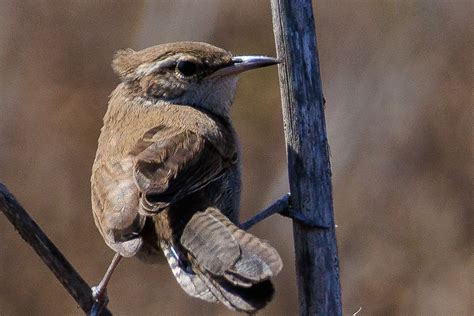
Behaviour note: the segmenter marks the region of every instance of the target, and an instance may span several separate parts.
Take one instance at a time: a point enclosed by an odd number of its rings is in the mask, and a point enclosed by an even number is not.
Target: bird
[[[177,282],[188,295],[210,302],[223,303],[226,307],[240,312],[253,313],[265,307],[273,298],[274,290],[271,280],[282,270],[282,261],[276,249],[267,242],[239,228],[239,216],[241,184],[241,157],[238,138],[231,119],[230,114],[239,75],[245,71],[277,64],[277,59],[264,56],[235,56],[225,50],[204,42],[175,42],[151,47],[138,51],[128,49],[117,51],[111,66],[121,81],[111,94],[98,142],[98,148],[92,169],[91,184],[91,196],[94,221],[105,242],[116,254],[108,272],[97,287],[93,287],[94,299],[102,301],[111,273],[122,257],[135,257],[147,263],[160,263],[165,257]]]

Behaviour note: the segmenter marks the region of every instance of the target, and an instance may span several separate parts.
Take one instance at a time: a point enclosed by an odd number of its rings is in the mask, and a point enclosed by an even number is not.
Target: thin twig
[[[92,296],[91,288],[76,271],[59,250],[51,241],[2,183],[0,183],[0,209],[26,242],[31,246],[56,277],[63,285],[85,313],[89,313],[94,302]],[[101,315],[105,316],[112,315],[110,311],[105,308]]]
[[[290,195],[286,194],[281,198],[274,202],[268,207],[240,225],[240,229],[247,230],[256,224],[270,216],[274,214],[278,213],[283,215],[286,214],[289,206],[289,201]]]

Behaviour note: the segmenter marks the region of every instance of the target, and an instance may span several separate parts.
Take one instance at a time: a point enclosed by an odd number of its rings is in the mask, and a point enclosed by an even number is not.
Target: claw
[[[100,288],[99,284],[98,286],[94,286],[91,288],[92,292],[92,296],[94,301],[102,304],[105,306],[108,302],[109,301],[107,293],[106,288]]]

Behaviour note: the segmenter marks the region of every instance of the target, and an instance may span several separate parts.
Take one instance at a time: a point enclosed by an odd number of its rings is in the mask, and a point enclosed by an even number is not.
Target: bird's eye
[[[180,73],[185,76],[188,77],[195,75],[197,71],[197,66],[194,62],[182,60],[178,62],[176,67],[179,72]]]

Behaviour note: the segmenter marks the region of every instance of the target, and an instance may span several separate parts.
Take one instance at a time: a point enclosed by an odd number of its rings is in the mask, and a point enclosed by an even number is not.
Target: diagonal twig
[[[85,313],[89,313],[94,302],[92,296],[91,288],[77,272],[58,249],[35,222],[28,214],[4,185],[0,182],[0,209],[26,242],[32,247],[39,256],[78,304]],[[106,316],[113,314],[106,308],[102,310],[101,315]]]
[[[283,215],[288,210],[289,206],[289,201],[290,195],[286,193],[284,196],[274,202],[268,207],[251,218],[243,223],[240,224],[240,229],[247,230],[256,224],[270,216],[274,214],[278,213]]]

